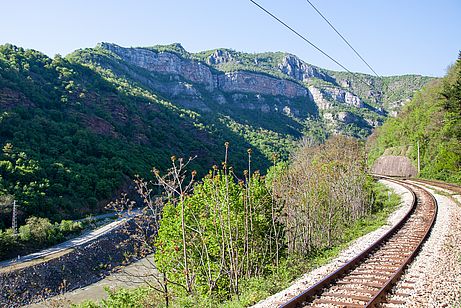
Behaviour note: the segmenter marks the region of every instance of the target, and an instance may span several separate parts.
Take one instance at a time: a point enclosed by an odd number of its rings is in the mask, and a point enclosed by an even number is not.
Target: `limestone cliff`
[[[329,71],[304,62],[294,55],[282,53],[247,54],[226,49],[219,49],[198,53],[189,53],[179,44],[141,48],[125,48],[114,44],[102,43],[96,47],[108,53],[118,61],[116,66],[101,62],[102,66],[130,79],[136,81],[187,108],[210,112],[213,108],[210,104],[264,112],[275,112],[303,119],[310,116],[318,117],[335,133],[341,133],[345,126],[355,126],[366,134],[374,127],[381,124],[388,113],[395,115],[404,102],[410,98],[413,92],[400,91],[397,95],[385,92],[395,89],[389,88],[389,80],[361,74],[360,78],[373,85],[372,89],[364,89],[364,85],[360,83],[355,75],[349,76],[345,73]],[[429,79],[419,78],[412,87],[417,88]],[[402,77],[405,85],[411,84],[411,78]]]

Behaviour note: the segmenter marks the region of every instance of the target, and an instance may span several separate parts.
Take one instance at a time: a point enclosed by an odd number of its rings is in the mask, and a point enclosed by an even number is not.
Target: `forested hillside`
[[[197,113],[174,105],[136,87],[103,77],[87,67],[58,56],[52,59],[38,52],[4,45],[0,50],[0,93],[1,111],[0,142],[3,148],[0,158],[0,193],[14,195],[21,205],[20,210],[27,216],[31,214],[56,218],[70,215],[77,217],[87,213],[98,212],[114,194],[118,190],[125,190],[135,174],[146,176],[153,165],[165,166],[172,154],[198,157],[191,166],[203,174],[204,167],[217,163],[225,141],[230,141],[235,149],[231,155],[237,166],[242,162],[245,152],[251,145],[228,128],[227,124],[216,121],[206,121]],[[261,166],[267,166],[267,159],[255,148],[255,161]]]
[[[344,75],[311,66],[292,55],[275,53],[249,55],[226,50],[217,50],[191,55],[178,44],[145,48],[125,48],[112,44],[103,43],[94,48],[79,50],[65,57],[57,56],[50,58],[40,52],[9,45],[0,46],[0,194],[4,200],[18,199],[20,221],[32,215],[49,217],[53,220],[82,217],[87,214],[100,212],[109,200],[132,188],[132,178],[137,174],[149,178],[152,165],[164,170],[173,154],[179,157],[197,157],[190,165],[201,177],[213,164],[220,165],[224,143],[229,141],[232,146],[228,157],[237,171],[245,169],[247,148],[252,148],[253,167],[263,170],[270,166],[273,155],[286,160],[296,141],[304,135],[321,142],[329,135],[338,133],[363,137],[383,121],[387,113],[380,96],[390,97],[395,85],[388,94],[384,87],[378,87],[375,93],[367,93]],[[432,78],[427,77],[403,76],[391,80],[405,80],[404,84],[416,89]],[[7,202],[0,202],[4,219],[0,224],[8,227],[12,206]],[[396,100],[404,100],[413,94],[412,90],[396,93]],[[363,97],[354,91],[365,93]]]
[[[417,158],[417,144],[419,140],[421,155],[421,177],[461,183],[461,53],[456,62],[449,70],[447,74],[443,79],[432,82],[414,96],[411,102],[406,105],[398,117],[389,119],[369,138],[370,152],[370,163],[383,154],[407,155],[416,162]]]

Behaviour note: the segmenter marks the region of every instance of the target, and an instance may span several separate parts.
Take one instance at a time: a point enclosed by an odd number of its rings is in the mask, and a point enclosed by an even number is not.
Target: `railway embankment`
[[[405,286],[407,281],[413,281],[413,288],[409,295],[405,300],[408,307],[460,307],[461,301],[461,207],[458,201],[461,201],[460,187],[433,181],[419,180],[414,182],[431,191],[436,198],[439,206],[438,216],[430,237],[423,246],[419,254],[408,268],[402,277],[400,282],[395,286],[394,291]],[[398,296],[392,296],[391,299],[399,299]]]
[[[0,307],[17,307],[28,304],[96,282],[107,275],[116,267],[125,263],[125,253],[134,250],[131,246],[125,243],[128,236],[120,228],[111,231],[91,242],[67,250],[43,260],[34,260],[27,264],[22,264],[5,268],[0,268]]]

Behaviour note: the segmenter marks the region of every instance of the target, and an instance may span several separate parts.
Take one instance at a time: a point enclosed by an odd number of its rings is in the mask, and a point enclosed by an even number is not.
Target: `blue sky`
[[[335,70],[341,70],[338,66],[262,12],[248,0],[220,1],[205,0],[133,1],[111,0],[46,0],[38,1],[16,0],[3,2],[0,20],[0,44],[10,43],[27,48],[39,50],[51,56],[57,53],[64,55],[78,48],[92,47],[102,41],[117,43],[122,46],[147,46],[180,42],[189,52],[224,47],[247,52],[276,51],[286,51],[297,55],[308,63]],[[461,48],[461,0],[311,0],[349,41],[380,75],[418,74],[441,76],[445,74],[447,66],[455,61]],[[273,12],[352,71],[371,73],[368,69],[309,5],[305,0],[256,0],[262,5]]]

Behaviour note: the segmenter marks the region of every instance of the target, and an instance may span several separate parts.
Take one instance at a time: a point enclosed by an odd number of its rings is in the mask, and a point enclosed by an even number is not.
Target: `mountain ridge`
[[[414,75],[394,76],[378,78],[370,75],[356,73],[352,75],[348,73],[325,70],[303,61],[294,55],[284,52],[248,54],[227,49],[217,49],[195,53],[189,53],[179,44],[156,46],[145,48],[140,47],[126,48],[110,43],[101,43],[95,48],[102,48],[118,55],[150,52],[160,54],[174,54],[197,64],[207,64],[211,69],[207,82],[208,90],[214,85],[210,75],[216,74],[223,85],[230,85],[229,78],[238,86],[224,88],[225,92],[238,90],[246,92],[288,96],[288,97],[303,96],[303,92],[308,94],[310,100],[316,103],[318,109],[323,110],[324,120],[330,121],[335,118],[340,122],[345,119],[356,119],[347,108],[347,105],[352,105],[368,115],[359,116],[366,119],[367,124],[362,121],[362,126],[369,126],[367,132],[362,133],[362,137],[370,133],[371,129],[382,123],[383,117],[388,113],[396,115],[405,102],[409,100],[415,90],[434,78],[430,77]],[[261,86],[252,92],[247,83],[256,82],[253,74],[265,74],[269,76],[268,87],[273,90],[271,94]],[[362,81],[365,77],[375,88],[365,90]],[[297,88],[297,91],[273,91],[275,89],[284,87],[290,89]],[[342,130],[334,126],[341,126],[337,123],[331,128],[337,133]],[[396,91],[401,92],[397,97],[392,93]],[[301,86],[300,88],[290,83],[291,81]],[[283,87],[278,87],[279,82],[283,82]],[[278,83],[269,77],[279,79]],[[263,75],[259,75],[260,79],[264,79]],[[162,71],[156,71],[162,73],[169,73]]]
[[[270,165],[274,154],[285,160],[297,141],[304,136],[321,142],[330,134],[340,133],[360,137],[364,137],[387,116],[383,101],[376,102],[355,93],[369,93],[353,79],[347,80],[339,71],[335,80],[323,69],[311,67],[293,58],[284,61],[284,53],[247,54],[235,52],[232,56],[237,63],[232,64],[228,55],[216,51],[191,54],[178,45],[141,48],[126,48],[113,44],[102,43],[93,48],[79,49],[65,57],[57,56],[50,58],[40,52],[11,45],[0,46],[0,141],[4,151],[0,154],[0,194],[13,194],[23,205],[24,216],[31,215],[47,216],[56,219],[60,217],[77,217],[102,210],[106,202],[129,188],[131,179],[136,173],[148,178],[151,167],[167,168],[170,155],[181,157],[197,156],[191,166],[203,176],[213,164],[220,165],[223,158],[224,142],[230,141],[231,161],[237,173],[247,168],[246,149],[253,148],[252,168],[264,170]],[[416,89],[424,81],[433,80],[424,76],[412,83],[412,78],[406,77],[404,81]],[[397,99],[404,100],[414,92],[404,90],[395,95]],[[37,198],[33,198],[31,192],[38,190]]]

